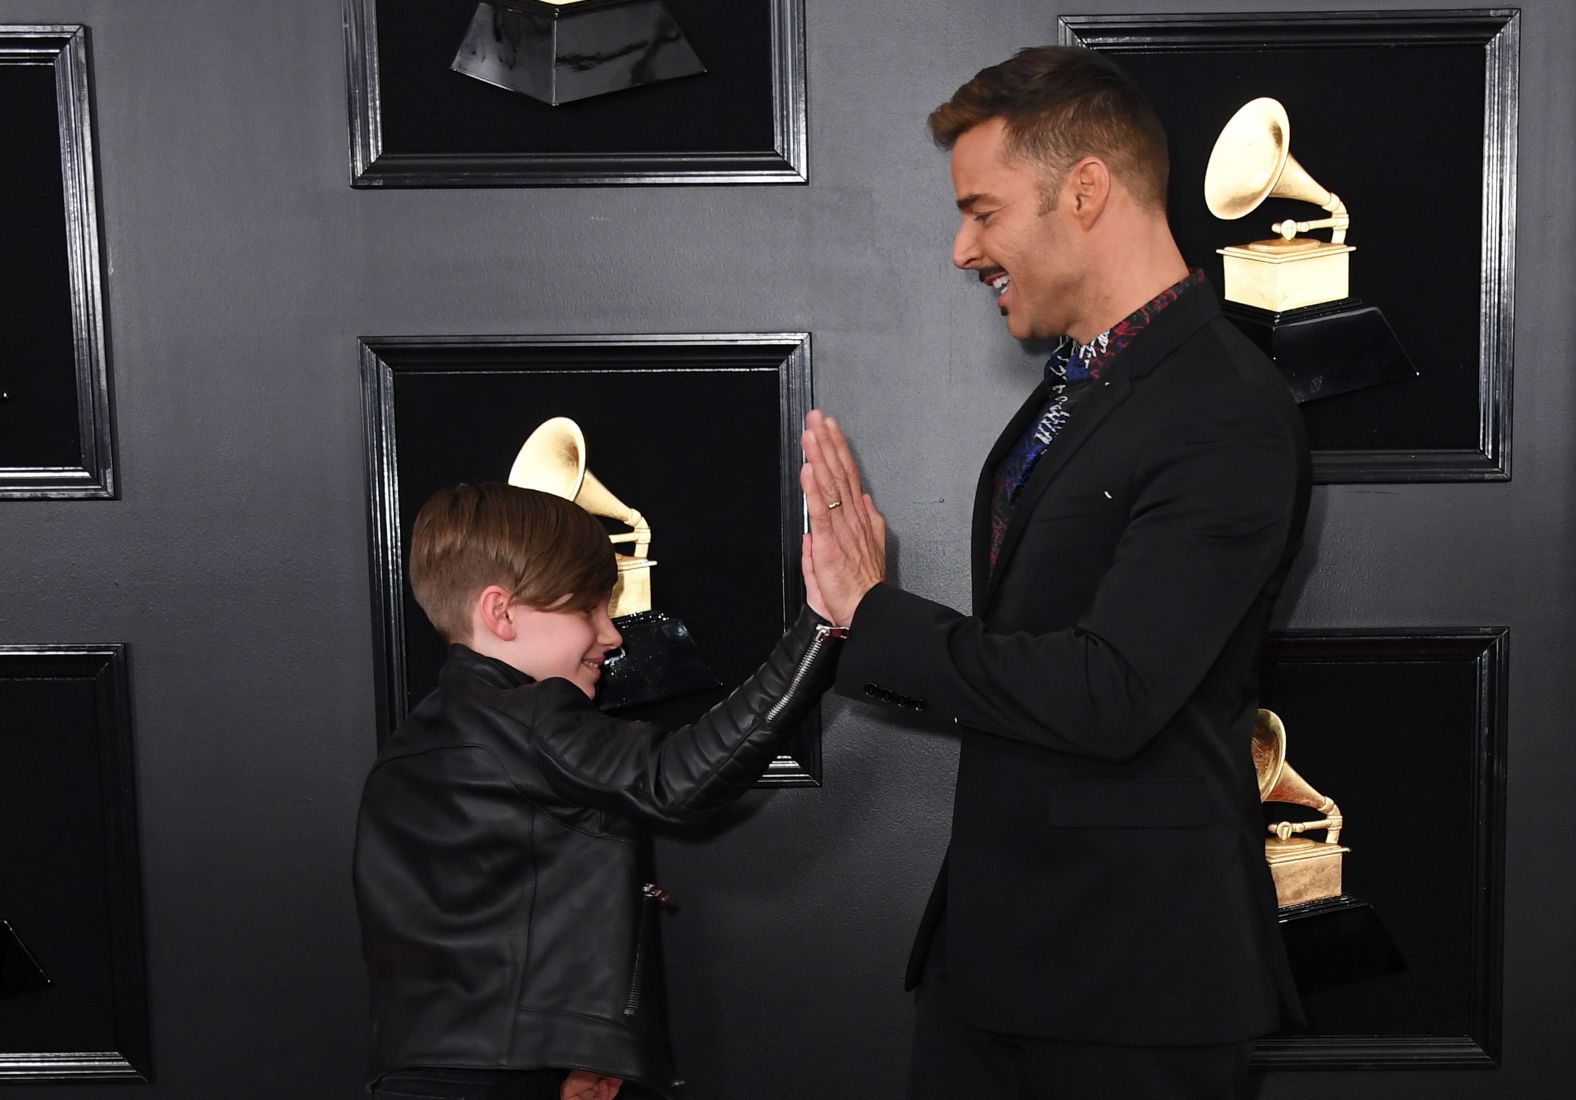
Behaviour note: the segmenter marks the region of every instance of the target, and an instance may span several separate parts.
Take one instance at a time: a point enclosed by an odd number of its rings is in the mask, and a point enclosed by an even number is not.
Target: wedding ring
[[[842,506],[842,501],[838,500],[834,500],[826,504],[827,511],[830,511],[838,508]]]

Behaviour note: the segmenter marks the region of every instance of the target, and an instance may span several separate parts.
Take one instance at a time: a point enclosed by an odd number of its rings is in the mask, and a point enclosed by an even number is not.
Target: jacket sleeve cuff
[[[916,669],[930,664],[928,657],[915,652],[934,637],[937,624],[962,618],[959,612],[905,591],[890,582],[882,582],[871,589],[858,604],[837,670],[835,689],[841,695],[861,701],[890,704],[913,713],[930,710],[934,701],[928,697],[936,682],[932,676],[916,673]]]

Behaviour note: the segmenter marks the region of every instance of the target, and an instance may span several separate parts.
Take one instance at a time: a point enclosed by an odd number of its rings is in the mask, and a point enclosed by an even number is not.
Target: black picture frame
[[[1338,803],[1345,819],[1343,889],[1369,903],[1398,949],[1406,968],[1303,994],[1311,1028],[1260,1040],[1254,1061],[1270,1068],[1452,1069],[1493,1068],[1501,1057],[1505,793],[1509,632],[1504,626],[1454,629],[1298,630],[1272,637],[1267,650],[1260,704],[1279,714],[1287,729],[1287,760],[1309,784]],[[1266,820],[1298,818],[1300,807],[1267,803]]]
[[[551,416],[570,415],[586,432],[588,468],[614,493],[645,514],[653,529],[653,606],[683,619],[724,687],[622,712],[672,726],[695,719],[754,669],[804,602],[799,564],[804,505],[799,483],[799,427],[811,404],[811,347],[808,333],[363,337],[360,346],[366,437],[379,739],[433,686],[444,647],[414,602],[405,577],[405,550],[414,514],[431,491],[461,481],[504,480],[525,435]],[[769,769],[760,785],[819,785],[820,728],[817,714]]]
[[[353,187],[515,187],[652,184],[802,184],[808,182],[803,0],[666,0],[709,72],[553,107],[450,71],[449,63],[466,30],[477,0],[345,0]]]
[[[87,28],[80,25],[0,25],[0,98],[8,107],[0,122],[0,146],[5,149],[6,171],[0,174],[0,205],[8,212],[7,261],[0,273],[0,329],[6,333],[7,350],[0,358],[0,499],[99,499],[118,496],[114,463],[90,84]]]
[[[1203,170],[1218,133],[1236,108],[1262,94],[1283,100],[1291,121],[1291,152],[1319,181],[1340,193],[1352,210],[1352,293],[1383,310],[1419,375],[1304,404],[1316,482],[1508,481],[1510,474],[1519,39],[1519,10],[1498,8],[1421,11],[1062,16],[1058,40],[1112,53],[1151,99],[1171,139],[1172,177],[1168,204],[1174,231],[1189,263],[1204,267],[1221,287],[1218,247],[1263,234],[1275,218],[1318,216],[1310,204],[1272,198],[1239,222],[1218,222],[1202,202]]]
[[[0,1083],[90,1080],[143,1081],[151,1080],[148,1009],[137,831],[136,788],[126,644],[0,645],[0,729],[5,732],[7,762],[0,774],[0,838],[7,855],[0,863],[0,911],[50,982],[0,999]]]

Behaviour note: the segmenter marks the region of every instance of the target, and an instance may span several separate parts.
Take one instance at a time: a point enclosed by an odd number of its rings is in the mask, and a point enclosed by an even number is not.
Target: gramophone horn
[[[1237,220],[1258,207],[1267,197],[1286,198],[1313,203],[1343,219],[1347,212],[1339,197],[1315,181],[1290,152],[1291,133],[1288,115],[1283,105],[1273,98],[1259,97],[1242,106],[1225,125],[1214,146],[1205,174],[1205,202],[1212,214],[1224,220]],[[1345,225],[1333,226],[1332,243],[1343,243]]]
[[[1316,790],[1302,778],[1288,762],[1283,765],[1278,779],[1263,801],[1288,803],[1310,807],[1321,814],[1328,815],[1339,813],[1334,800]]]
[[[1290,123],[1284,107],[1273,98],[1261,97],[1248,102],[1231,117],[1217,138],[1205,174],[1205,200],[1210,212],[1220,219],[1234,220],[1248,214],[1273,192],[1290,158]]]
[[[604,516],[629,526],[632,530],[608,535],[614,544],[631,544],[631,553],[615,555],[620,578],[612,596],[612,613],[615,617],[651,610],[650,570],[656,563],[648,557],[652,531],[640,512],[621,501],[587,468],[585,436],[576,421],[566,417],[554,417],[540,424],[521,446],[508,476],[509,485],[542,491],[567,499],[593,515]]]
[[[508,475],[508,483],[517,487],[534,489],[572,500],[580,490],[586,473],[585,455],[586,450],[583,432],[575,421],[566,417],[555,417],[544,422],[535,429],[521,447]]]
[[[1286,735],[1283,721],[1273,712],[1262,708],[1258,710],[1252,737],[1252,750],[1262,802],[1284,802],[1311,807],[1328,815],[1335,807],[1334,801],[1311,787],[1286,760]]]
[[[644,528],[648,533],[645,542],[649,543],[649,529],[640,513],[623,502],[587,469],[585,439],[579,424],[567,417],[554,417],[544,422],[529,436],[520,449],[508,475],[509,484],[551,493],[572,501],[593,514],[611,518],[638,530]],[[640,541],[621,538],[616,541]]]
[[[1251,746],[1261,801],[1266,801],[1271,791],[1275,788],[1285,764],[1286,738],[1284,726],[1280,718],[1272,711],[1260,708],[1257,712]]]

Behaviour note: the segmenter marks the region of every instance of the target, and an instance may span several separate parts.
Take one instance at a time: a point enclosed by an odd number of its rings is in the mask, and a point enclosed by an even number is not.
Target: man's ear
[[[1097,221],[1109,199],[1112,183],[1109,167],[1102,159],[1090,156],[1082,158],[1068,169],[1064,190],[1073,216],[1087,228]]]
[[[490,585],[482,590],[473,606],[473,619],[481,629],[504,641],[513,641],[519,631],[511,612],[512,598],[509,592],[497,585]]]

